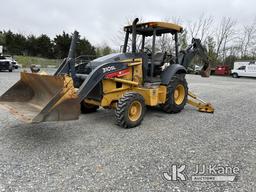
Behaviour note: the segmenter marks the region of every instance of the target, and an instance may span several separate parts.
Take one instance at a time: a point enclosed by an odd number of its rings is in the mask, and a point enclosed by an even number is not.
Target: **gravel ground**
[[[190,89],[215,106],[216,110],[214,114],[199,113],[193,108],[187,105],[181,113],[169,115],[157,110],[148,110],[141,126],[133,129],[123,129],[115,125],[114,112],[110,110],[100,110],[96,113],[80,116],[80,120],[67,122],[31,124],[24,124],[15,119],[11,115],[0,108],[0,191],[125,191],[187,191],[192,192],[199,191],[206,192],[210,191],[215,192],[251,192],[256,191],[256,115],[255,110],[256,80],[247,78],[234,79],[227,77],[212,77],[208,79],[203,79],[198,76],[187,75]],[[194,168],[197,164],[203,165],[217,164],[221,166],[230,166],[240,168],[235,182],[192,182],[191,178]],[[167,181],[163,179],[163,172],[168,172],[173,164],[186,164],[187,181]],[[19,73],[0,72],[0,94],[4,93],[11,85],[19,79]]]

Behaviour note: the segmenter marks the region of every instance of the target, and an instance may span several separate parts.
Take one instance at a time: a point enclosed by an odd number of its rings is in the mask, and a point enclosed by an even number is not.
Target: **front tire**
[[[234,78],[238,78],[239,77],[237,73],[233,73],[232,76]]]
[[[165,103],[161,105],[162,110],[168,113],[177,113],[184,109],[184,105],[185,106],[187,102],[188,92],[187,82],[185,78],[185,74],[176,74],[171,80],[168,85],[167,92],[167,98]]]
[[[142,97],[139,93],[133,92],[126,92],[123,97],[119,99],[119,100],[117,103],[117,107],[115,113],[116,120],[118,125],[124,128],[130,128],[135,127],[141,124],[142,121],[145,113],[145,102],[143,96]]]
[[[11,72],[14,70],[10,69],[7,71]]]

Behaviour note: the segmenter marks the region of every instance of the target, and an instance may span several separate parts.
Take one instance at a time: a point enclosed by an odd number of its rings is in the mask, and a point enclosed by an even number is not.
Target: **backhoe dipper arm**
[[[188,46],[189,47],[185,50],[180,52],[178,59],[180,64],[187,68],[195,56],[198,55],[201,57],[204,64],[204,65],[201,71],[201,76],[204,77],[209,77],[210,75],[210,65],[209,60],[207,55],[207,51],[205,49],[202,45],[200,40],[198,39],[193,38],[192,40],[192,44]],[[188,96],[189,94],[188,103],[188,104],[192,106],[197,108],[199,112],[213,113],[214,111],[214,109],[212,105],[211,104],[204,101],[198,97],[193,93],[189,91]]]
[[[207,51],[205,49],[202,45],[200,39],[197,39],[193,38],[192,40],[192,44],[188,46],[185,50],[181,51],[180,51],[178,59],[179,63],[185,67],[187,69],[189,65],[195,56],[197,55],[201,57],[203,61],[204,65],[201,71],[201,76],[204,77],[209,77],[210,73],[210,66],[209,59],[207,55]]]

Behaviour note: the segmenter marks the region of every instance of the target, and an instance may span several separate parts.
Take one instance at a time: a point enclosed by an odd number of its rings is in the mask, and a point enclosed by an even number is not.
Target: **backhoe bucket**
[[[210,77],[211,69],[211,68],[210,64],[206,63],[208,64],[205,64],[200,72],[200,75],[203,77]]]
[[[74,87],[73,86],[73,82],[71,77],[65,75],[61,76],[54,76],[31,73],[21,72],[21,79],[0,97],[0,105],[4,107],[17,117],[22,120],[26,122],[36,122],[68,120],[74,120],[79,118],[80,112],[80,104]]]

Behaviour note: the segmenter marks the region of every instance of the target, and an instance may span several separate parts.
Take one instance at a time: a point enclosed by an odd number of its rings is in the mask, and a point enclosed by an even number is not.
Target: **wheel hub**
[[[128,115],[130,120],[132,121],[136,121],[140,118],[142,110],[142,107],[140,103],[141,102],[135,101],[131,104],[129,111],[129,114]]]
[[[174,91],[174,100],[177,105],[178,105],[182,104],[185,98],[185,87],[181,84],[177,85],[177,86]]]

